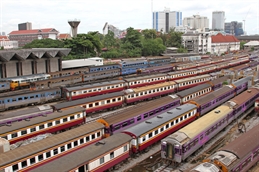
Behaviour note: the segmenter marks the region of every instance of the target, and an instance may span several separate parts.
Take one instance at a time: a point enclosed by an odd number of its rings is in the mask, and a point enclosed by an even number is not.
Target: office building
[[[170,8],[165,8],[164,11],[157,12],[153,12],[153,29],[155,29],[157,31],[164,31],[162,32],[167,33],[171,30],[169,29],[179,26],[183,25],[182,24],[182,12],[176,11],[170,11]]]
[[[18,24],[18,30],[32,30],[32,23],[28,22],[24,23]]]
[[[223,11],[214,11],[212,14],[212,30],[217,30],[221,31],[224,30],[225,16],[225,12]]]
[[[232,35],[239,36],[244,34],[243,28],[243,24],[242,22],[232,21],[230,22],[225,23],[225,32]]]
[[[193,29],[198,29],[209,28],[209,19],[206,17],[205,17],[198,15],[193,15],[192,17],[188,17],[184,18],[183,23],[184,26],[187,26]]]

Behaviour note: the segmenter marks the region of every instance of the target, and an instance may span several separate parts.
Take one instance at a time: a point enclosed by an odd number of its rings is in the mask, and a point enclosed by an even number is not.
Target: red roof
[[[9,41],[9,38],[6,36],[0,36],[0,41]]]
[[[71,35],[66,33],[64,34],[60,34],[58,35],[58,39],[70,39],[71,37]]]
[[[9,34],[9,35],[13,35],[28,34],[34,34],[43,33],[58,32],[58,31],[53,28],[46,28],[44,29],[39,29],[27,30],[23,30],[13,31],[10,33]]]
[[[211,36],[212,42],[213,43],[221,43],[236,42],[240,42],[235,36],[231,35],[223,35],[220,33],[216,34],[218,35],[213,35]]]

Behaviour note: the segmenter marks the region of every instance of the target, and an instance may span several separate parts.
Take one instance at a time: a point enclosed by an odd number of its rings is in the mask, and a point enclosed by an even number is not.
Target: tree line
[[[100,56],[104,58],[125,58],[129,57],[152,56],[158,56],[166,50],[166,47],[177,47],[179,53],[188,51],[182,46],[182,39],[181,37],[183,33],[177,32],[173,29],[170,29],[169,33],[160,33],[153,29],[145,29],[140,32],[131,27],[126,30],[127,33],[123,39],[115,38],[113,31],[108,31],[108,34],[104,35],[97,32],[89,32],[86,34],[79,34],[71,39],[57,40],[48,39],[35,40],[30,43],[26,44],[23,48],[71,48],[70,54],[64,58],[69,59],[76,59]]]

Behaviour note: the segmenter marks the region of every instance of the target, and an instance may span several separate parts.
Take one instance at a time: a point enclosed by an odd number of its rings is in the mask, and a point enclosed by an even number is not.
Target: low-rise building
[[[219,34],[213,35],[211,37],[211,53],[219,55],[223,53],[238,50],[240,50],[240,41],[233,35],[225,35],[221,33],[217,33]]]
[[[52,28],[47,28],[45,29],[41,29],[25,30],[11,31],[13,32],[9,33],[9,37],[10,41],[18,41],[18,46],[21,47],[22,47],[27,44],[33,41],[33,40],[40,39],[48,38],[53,39],[57,39],[57,36],[59,32],[56,29]]]
[[[190,52],[202,54],[206,54],[206,53],[211,51],[211,37],[209,33],[210,32],[202,32],[200,33],[196,31],[192,31],[191,33],[190,31],[182,35],[182,43],[185,48]]]
[[[9,36],[0,36],[0,47],[3,49],[17,49],[18,47],[18,41],[10,41],[8,37]]]

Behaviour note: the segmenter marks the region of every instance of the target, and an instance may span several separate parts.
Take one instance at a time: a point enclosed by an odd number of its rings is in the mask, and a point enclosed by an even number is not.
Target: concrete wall
[[[40,73],[46,73],[45,61],[48,59],[45,58],[41,58],[43,59],[38,59],[37,62],[37,71],[38,75]]]
[[[58,59],[60,58],[50,58],[50,72],[54,72],[59,71],[59,67],[57,66],[59,66]]]
[[[26,61],[22,61],[22,74],[24,75],[28,75],[32,74],[32,68],[31,61],[32,61],[34,60],[29,60],[27,59]]]
[[[10,62],[6,63],[6,77],[13,77],[17,76],[17,70],[16,63],[19,61],[8,61]]]

